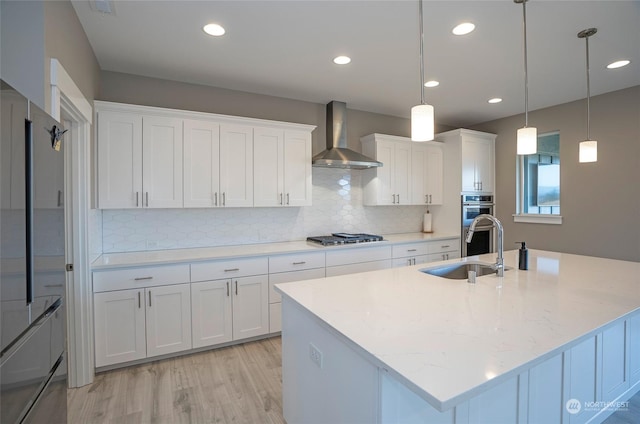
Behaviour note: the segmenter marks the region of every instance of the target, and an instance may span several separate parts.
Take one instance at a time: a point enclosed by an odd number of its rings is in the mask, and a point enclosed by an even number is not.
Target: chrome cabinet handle
[[[62,284],[47,284],[49,285],[44,285],[44,287],[49,288],[60,288],[65,286]]]
[[[57,199],[57,205],[58,207],[62,206],[62,191],[60,190],[58,190]]]
[[[138,291],[138,306],[140,310],[141,307],[141,293],[142,292]]]
[[[135,281],[149,280],[153,279],[153,276],[148,276],[146,277],[138,277],[134,278],[134,282]]]
[[[400,204],[400,196],[401,195],[397,194],[397,204]]]
[[[145,193],[146,197],[146,207],[149,207],[149,193],[147,192]]]
[[[218,206],[218,194],[216,191],[214,194],[214,206]]]
[[[432,201],[432,196],[433,195],[429,194],[429,202],[431,205]]]
[[[230,292],[229,281],[227,281],[226,284],[226,292],[228,298],[230,296]]]
[[[392,194],[392,203],[395,204],[396,203],[395,200],[395,194]]]
[[[136,192],[136,207],[139,207],[139,192]]]
[[[425,203],[428,203],[428,195],[425,195]]]
[[[451,246],[447,245],[442,245],[441,248],[448,248]]]
[[[235,284],[235,294],[237,297],[238,293],[238,282],[236,279]]]
[[[289,205],[290,205],[290,196],[288,192],[286,196],[287,199],[286,204]]]
[[[151,295],[151,291],[150,289],[148,293],[149,301],[149,307],[153,306],[152,305]]]
[[[234,268],[230,269],[224,269],[224,272],[235,272],[239,271],[239,268]]]
[[[280,200],[279,204],[282,205],[283,205],[283,193],[280,193]]]
[[[222,206],[226,206],[226,194],[224,191],[222,194]]]
[[[306,264],[306,261],[302,261],[298,262],[293,262],[292,265],[301,265]]]

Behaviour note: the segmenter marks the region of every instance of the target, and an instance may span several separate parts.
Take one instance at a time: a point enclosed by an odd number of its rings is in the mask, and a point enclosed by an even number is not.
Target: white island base
[[[363,301],[353,305],[349,314],[342,309],[342,301],[336,301],[335,307],[327,306],[325,290],[337,289],[332,284],[347,284],[343,290],[350,291],[348,279],[330,281],[326,279],[280,286],[283,297],[282,355],[283,359],[283,404],[284,416],[288,424],[309,423],[327,424],[352,423],[465,423],[599,423],[614,412],[627,407],[626,401],[640,389],[640,309],[633,306],[640,293],[640,282],[637,274],[631,277],[637,285],[621,287],[623,297],[634,298],[620,310],[628,311],[544,353],[487,377],[484,382],[477,384],[462,383],[445,398],[436,390],[430,391],[405,368],[389,366],[400,357],[376,353],[349,333],[355,328],[353,320],[375,312],[381,299],[369,292],[362,292]],[[385,276],[378,272],[362,274],[379,293],[383,286],[375,286],[378,278],[395,279],[396,289],[402,291],[403,271],[388,270]],[[370,337],[381,331],[378,321],[365,319],[365,327],[361,327]],[[518,284],[521,290],[535,275],[535,269],[518,282],[514,279],[520,271],[509,271],[513,285]],[[629,264],[625,272],[640,270],[636,264],[610,260],[612,266]],[[421,355],[425,352],[405,351],[405,356]],[[490,285],[495,283],[487,277],[477,278]],[[456,386],[450,381],[441,381],[443,386]],[[474,347],[470,345],[467,354],[474,356]],[[515,309],[523,308],[528,300],[523,300]],[[588,290],[592,287],[586,282],[582,290]],[[594,313],[602,320],[607,314]],[[557,278],[551,283],[558,284],[563,278]],[[418,273],[419,267],[407,267]],[[483,346],[479,346],[478,355],[482,355]],[[440,382],[429,382],[438,388]],[[451,379],[464,379],[452,374]],[[447,284],[468,284],[462,281]],[[401,334],[397,343],[404,343]],[[613,288],[608,284],[603,290]]]

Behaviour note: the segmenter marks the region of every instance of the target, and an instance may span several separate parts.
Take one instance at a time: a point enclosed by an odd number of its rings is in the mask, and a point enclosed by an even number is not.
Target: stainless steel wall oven
[[[461,252],[463,257],[493,252],[493,225],[487,221],[486,225],[482,225],[482,221],[476,227],[474,236],[470,244],[465,241],[469,228],[474,218],[481,214],[488,214],[493,215],[494,203],[492,195],[484,195],[469,194],[462,195],[461,204],[462,209]]]

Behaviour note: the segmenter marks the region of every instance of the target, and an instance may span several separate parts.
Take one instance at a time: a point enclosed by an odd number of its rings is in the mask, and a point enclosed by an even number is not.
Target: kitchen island
[[[529,271],[517,270],[517,251],[505,252],[505,264],[511,268],[500,278],[494,274],[478,277],[475,284],[425,274],[419,270],[468,260],[495,261],[495,254],[428,264],[277,285],[276,289],[283,295],[283,403],[287,423],[391,422],[510,423],[599,422],[618,409],[626,407],[625,401],[640,389],[640,263],[531,250]]]

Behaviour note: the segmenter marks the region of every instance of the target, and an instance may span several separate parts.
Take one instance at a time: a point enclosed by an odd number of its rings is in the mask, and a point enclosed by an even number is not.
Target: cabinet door
[[[220,187],[222,199],[222,206],[235,207],[253,207],[253,128],[249,126],[235,125],[222,125],[220,131]]]
[[[179,284],[145,289],[146,317],[147,343],[147,357],[161,355],[191,349],[191,297],[189,284]]]
[[[208,281],[191,284],[192,322],[193,347],[196,348],[224,343],[232,340],[232,321],[231,280],[220,280],[216,281]]]
[[[311,163],[312,157],[311,138],[311,134],[307,132],[291,131],[286,131],[284,138],[284,200],[285,206],[310,206],[312,203],[312,176]]]
[[[127,290],[99,293],[94,294],[95,340],[95,349],[96,367],[141,359],[146,357],[145,331],[144,289]]]
[[[219,125],[207,121],[185,120],[183,124],[184,138],[184,207],[212,207],[219,206],[220,186],[220,171],[219,167],[220,157]]]
[[[144,207],[155,208],[181,208],[183,204],[183,139],[182,120],[163,117],[143,116],[143,177]]]
[[[444,169],[443,147],[439,146],[427,146],[426,179],[426,193],[429,197],[429,204],[438,205],[442,205],[443,201]]]
[[[628,320],[622,320],[615,325],[603,331],[601,336],[602,354],[601,382],[602,388],[602,401],[609,402],[614,400],[629,388],[629,360],[628,353],[629,341]]]
[[[477,147],[476,152],[476,180],[480,182],[480,190],[484,192],[494,192],[494,144],[492,140],[478,139],[475,142]]]
[[[384,205],[392,205],[395,201],[395,188],[393,184],[395,173],[395,145],[393,142],[381,141],[376,141],[376,159],[384,164],[384,166],[376,168],[375,170],[377,178],[377,201],[373,204]]]
[[[98,161],[98,206],[102,209],[120,209],[142,207],[142,116],[137,114],[106,111],[100,111],[97,117],[98,132],[97,139]]]
[[[461,144],[462,155],[461,159],[462,163],[462,191],[478,191],[480,187],[476,178],[477,173],[476,168],[477,155],[479,154],[478,147],[473,140],[472,140],[463,136]]]
[[[406,205],[411,203],[410,195],[411,191],[411,147],[410,143],[395,143],[394,156],[393,182],[392,183],[396,197],[396,204]]]
[[[233,339],[237,340],[269,333],[268,275],[260,275],[258,276],[239,278],[232,280],[233,285],[232,289],[233,293]]]
[[[416,143],[416,145],[412,147],[411,158],[411,204],[420,205],[429,204],[428,191],[428,170],[427,147],[425,143]]]
[[[284,204],[284,189],[283,185],[284,173],[284,131],[266,128],[254,128],[254,148],[253,152],[254,158],[253,162],[254,170],[254,206],[260,206],[269,207],[280,206]]]
[[[60,151],[53,150],[48,132],[52,125],[52,118],[42,110],[31,110],[31,118],[33,122],[33,183],[34,207],[37,209],[61,209],[64,205],[64,152],[67,143],[71,137],[70,133],[64,136],[61,145]]]
[[[27,114],[27,102],[25,98],[15,92],[3,91],[0,97],[1,103],[0,107],[1,113],[0,134],[1,147],[0,156],[1,163],[0,170],[1,174],[0,178],[1,188],[1,209],[25,209],[25,174],[24,170],[25,158],[25,118]]]

